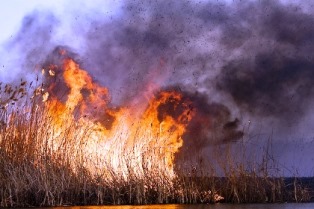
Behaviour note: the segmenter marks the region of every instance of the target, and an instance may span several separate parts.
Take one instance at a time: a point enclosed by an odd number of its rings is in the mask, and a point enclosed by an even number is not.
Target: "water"
[[[156,205],[134,206],[86,206],[78,207],[80,206],[74,207],[64,207],[48,208],[51,209],[314,209],[314,203],[286,203],[282,204],[223,204],[193,205]],[[40,209],[49,209],[47,208],[37,208]]]

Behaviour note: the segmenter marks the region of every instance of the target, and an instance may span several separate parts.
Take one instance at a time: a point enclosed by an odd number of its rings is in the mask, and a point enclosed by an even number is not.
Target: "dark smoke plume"
[[[188,108],[188,114],[194,114],[192,118],[188,123],[186,132],[183,137],[184,147],[190,149],[199,150],[207,146],[215,144],[226,143],[240,139],[243,136],[243,132],[238,130],[239,120],[237,119],[232,120],[231,113],[229,109],[222,104],[214,103],[209,102],[207,96],[199,93],[192,93],[187,91],[181,90],[177,87],[169,87],[162,91],[174,91],[178,92],[183,96],[178,106],[178,101],[175,99],[170,97],[164,104],[159,105],[158,110],[158,118],[161,123],[166,116],[170,116],[176,120]]]
[[[120,102],[126,100],[140,94],[147,84],[152,82],[161,86],[179,83],[186,84],[196,83],[201,75],[211,73],[209,69],[204,69],[207,62],[210,62],[210,56],[208,52],[202,53],[195,47],[195,43],[201,34],[209,29],[198,16],[202,9],[197,7],[192,3],[185,1],[178,2],[172,1],[128,1],[123,9],[123,16],[114,20],[109,22],[96,20],[88,32],[86,45],[87,49],[86,57],[89,57],[85,64],[93,69],[92,73],[102,82],[106,83],[114,90],[119,90],[121,98],[115,98]],[[127,85],[128,90],[124,90]]]
[[[313,59],[314,43],[314,14],[300,7],[269,0],[255,1],[236,1],[232,3],[208,1],[144,1],[136,0],[126,1],[116,15],[111,18],[106,17],[100,13],[90,14],[90,21],[88,25],[75,22],[72,29],[84,40],[81,51],[73,49],[80,58],[81,67],[89,71],[95,81],[108,88],[112,96],[112,104],[118,107],[126,105],[131,101],[143,96],[149,85],[151,91],[172,86],[177,86],[194,101],[195,108],[199,108],[199,115],[192,122],[185,137],[185,143],[190,144],[189,138],[198,138],[199,142],[193,142],[197,148],[212,144],[226,143],[242,137],[243,116],[252,118],[259,121],[270,118],[278,121],[278,126],[287,121],[299,122],[310,111],[314,96],[314,63]],[[18,34],[20,44],[30,43],[31,38],[37,40],[50,39],[48,27],[37,27],[48,21],[40,21],[41,15],[30,15],[31,25],[25,21],[23,28],[31,26],[47,32],[41,33],[36,30],[29,30],[26,37]],[[35,57],[42,54],[38,47],[34,51],[23,47],[26,62],[30,56]],[[37,46],[42,46],[45,56],[47,50],[40,40]],[[57,21],[51,21],[52,27],[57,25]]]
[[[269,116],[281,119],[300,119],[306,113],[309,103],[313,97],[314,93],[313,80],[314,82],[314,62],[303,58],[288,57],[281,54],[278,50],[278,52],[257,54],[252,64],[250,60],[237,60],[231,62],[222,69],[222,73],[218,84],[218,88],[230,94],[235,101],[240,107],[249,112],[261,116]]]
[[[237,34],[247,29],[251,35],[245,38],[248,42],[253,42],[248,44],[250,54],[243,53],[243,56],[231,60],[222,67],[217,84],[218,89],[230,95],[237,105],[243,110],[259,116],[266,116],[273,117],[282,121],[297,120],[301,119],[307,112],[313,101],[314,91],[314,61],[312,52],[314,49],[314,18],[313,14],[307,14],[292,7],[287,7],[271,1],[266,1],[259,5],[254,4],[248,7],[247,11],[249,17],[255,13],[259,14],[264,9],[265,13],[254,18],[240,17],[233,23],[234,27],[227,27],[224,32],[226,34],[235,32]],[[229,43],[238,42],[238,36],[230,35],[227,40],[223,40],[222,44],[231,50],[232,46]]]

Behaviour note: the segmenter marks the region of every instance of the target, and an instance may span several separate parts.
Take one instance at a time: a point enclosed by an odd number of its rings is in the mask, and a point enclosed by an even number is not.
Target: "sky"
[[[39,0],[30,0],[26,1],[20,0],[13,0],[9,1],[2,1],[0,11],[0,27],[1,25],[0,44],[8,40],[13,37],[21,26],[21,23],[24,17],[35,10],[44,10],[51,11],[59,16],[65,17],[64,21],[68,22],[70,18],[74,18],[75,17],[66,14],[77,10],[77,11],[82,9],[90,11],[94,10],[100,12],[107,13],[109,17],[109,15],[113,13],[114,15],[116,5],[119,5],[119,0],[112,0],[108,1],[94,0],[92,4],[85,1],[80,0],[76,1],[68,0],[47,0],[43,1]],[[78,17],[80,14],[77,14]],[[101,7],[98,6],[101,5]]]
[[[0,38],[0,44],[12,38],[20,27],[22,19],[29,13],[35,10],[49,10],[63,16],[68,16],[65,14],[72,10],[80,10],[84,7],[84,10],[94,10],[100,12],[107,13],[109,17],[110,15],[114,15],[117,8],[121,4],[121,0],[110,0],[106,1],[98,0],[93,0],[93,3],[87,1],[79,0],[74,2],[73,0],[30,0],[25,1],[21,0],[12,0],[8,1],[2,1],[0,11],[0,25],[1,29]],[[288,4],[293,3],[298,5],[302,5],[302,0],[285,0],[281,2],[284,2]],[[314,1],[309,1],[312,6],[305,6],[306,9],[311,10]],[[225,3],[231,3],[233,0],[220,0],[220,2]]]
[[[271,137],[273,141],[272,148],[280,164],[291,168],[291,173],[297,172],[301,175],[313,175],[314,169],[308,165],[313,164],[314,157],[312,153],[314,136],[312,131],[314,124],[313,106],[314,102],[314,73],[311,67],[314,67],[312,51],[314,47],[314,6],[314,1],[288,0],[281,1],[241,0],[196,1],[192,4],[171,2],[168,6],[164,1],[132,1],[112,0],[108,1],[96,0],[91,1],[55,0],[11,0],[0,2],[0,81],[13,82],[21,78],[32,79],[34,70],[38,65],[43,64],[56,46],[66,46],[73,52],[97,81],[109,87],[113,95],[113,103],[122,104],[127,100],[141,93],[146,81],[154,77],[156,84],[166,87],[176,86],[189,93],[198,91],[198,96],[192,97],[198,100],[206,99],[202,106],[215,107],[220,116],[214,116],[218,122],[240,121],[237,127],[224,135],[235,136],[241,128],[254,150],[262,145]],[[219,143],[234,143],[223,137],[214,142],[205,136],[199,136],[204,138],[204,147]],[[161,60],[169,64],[161,70],[158,75],[152,74],[152,70],[160,67]],[[213,111],[208,111],[204,108],[204,114],[214,115]],[[127,87],[132,89],[132,93],[123,90]]]
[[[80,31],[73,31],[72,29],[75,24],[80,24],[84,21],[88,22],[88,16],[91,16],[95,14],[101,14],[102,16],[110,18],[110,16],[117,14],[119,6],[122,2],[119,0],[109,0],[111,1],[94,0],[92,4],[90,2],[82,0],[75,1],[69,0],[48,0],[44,1],[38,0],[30,0],[28,1],[16,0],[10,1],[2,1],[0,4],[0,25],[1,29],[0,38],[0,50],[2,67],[0,70],[0,80],[3,81],[12,82],[20,72],[18,70],[20,67],[14,64],[20,58],[13,55],[18,53],[14,50],[20,50],[18,44],[13,44],[17,42],[18,34],[22,34],[21,28],[23,27],[23,22],[28,17],[36,14],[38,15],[37,20],[42,22],[43,25],[47,17],[43,14],[51,14],[55,22],[52,27],[55,27],[54,33],[51,39],[47,40],[47,45],[51,42],[55,41],[57,43],[61,44],[65,43],[75,48],[80,48]],[[35,35],[33,42],[37,41]]]

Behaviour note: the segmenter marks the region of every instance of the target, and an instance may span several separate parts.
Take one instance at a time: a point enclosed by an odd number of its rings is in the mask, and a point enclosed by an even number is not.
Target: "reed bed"
[[[249,169],[243,164],[237,164],[232,159],[232,154],[226,147],[224,160],[217,156],[210,161],[215,167],[202,166],[202,162],[197,162],[185,169],[177,169],[175,177],[170,177],[160,168],[148,168],[144,162],[139,166],[144,175],[139,176],[129,163],[128,155],[124,156],[123,162],[126,162],[128,177],[116,171],[109,163],[99,172],[91,172],[86,166],[90,159],[85,157],[82,152],[85,145],[85,138],[91,134],[89,129],[73,122],[64,125],[66,132],[58,134],[57,139],[54,128],[51,124],[52,119],[47,112],[48,111],[43,102],[44,93],[41,85],[34,85],[21,81],[19,86],[1,84],[0,123],[0,207],[20,207],[43,206],[124,204],[135,204],[200,203],[231,202],[235,203],[270,202],[304,202],[313,200],[310,179],[306,185],[299,178],[286,179],[278,177],[270,177],[267,171],[269,163],[257,163]],[[223,177],[217,177],[217,165],[223,172]],[[269,159],[268,154],[262,162]],[[154,150],[148,151],[154,154]],[[59,141],[56,145],[54,140]],[[81,130],[79,135],[77,130]]]

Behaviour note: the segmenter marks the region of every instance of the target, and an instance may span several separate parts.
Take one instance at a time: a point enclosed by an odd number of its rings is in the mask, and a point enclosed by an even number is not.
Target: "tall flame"
[[[157,169],[163,171],[168,177],[174,177],[174,156],[183,144],[182,137],[186,130],[187,125],[194,115],[194,111],[190,108],[191,102],[187,100],[183,100],[183,96],[178,91],[159,91],[159,93],[150,95],[147,102],[139,104],[116,108],[111,106],[110,101],[110,97],[108,89],[97,84],[85,70],[81,69],[79,65],[72,59],[66,57],[60,70],[55,65],[50,65],[49,70],[53,75],[48,88],[49,98],[45,105],[49,111],[49,115],[52,119],[52,124],[55,130],[51,138],[54,149],[58,149],[63,140],[70,140],[69,134],[74,134],[77,138],[82,137],[84,142],[84,146],[80,146],[81,152],[87,160],[84,163],[91,173],[105,172],[108,165],[114,173],[120,174],[125,178],[132,174],[140,177],[144,175],[144,169],[149,170]],[[55,92],[63,88],[58,88],[61,83],[65,84],[66,88],[63,93],[58,93],[64,97],[61,97]],[[68,128],[74,124],[76,128],[74,133],[69,133]],[[65,135],[60,138],[61,133]]]

